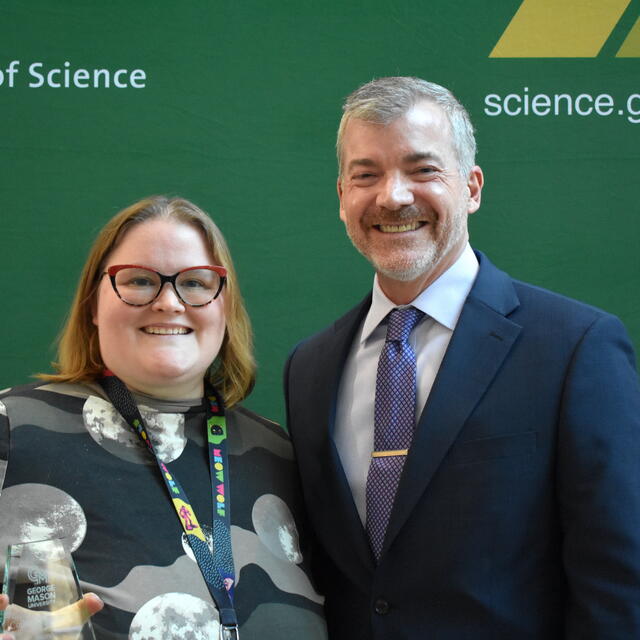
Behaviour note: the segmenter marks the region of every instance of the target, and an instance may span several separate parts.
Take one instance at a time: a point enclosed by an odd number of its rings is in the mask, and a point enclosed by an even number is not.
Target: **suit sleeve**
[[[620,321],[609,315],[599,317],[586,331],[575,350],[568,370],[563,392],[558,435],[557,486],[563,538],[562,555],[568,583],[568,596],[565,621],[566,638],[571,640],[640,638],[640,394],[632,347]]]

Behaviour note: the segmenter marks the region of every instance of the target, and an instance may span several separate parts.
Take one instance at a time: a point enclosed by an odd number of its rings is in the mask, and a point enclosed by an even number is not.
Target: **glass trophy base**
[[[0,624],[2,629],[13,634],[17,640],[41,640],[45,639],[68,640],[96,640],[92,626],[83,607],[75,604],[83,597],[73,561],[70,554],[64,547],[60,538],[35,542],[28,542],[9,545],[6,556],[3,591],[9,598],[10,604],[6,611],[0,613]]]

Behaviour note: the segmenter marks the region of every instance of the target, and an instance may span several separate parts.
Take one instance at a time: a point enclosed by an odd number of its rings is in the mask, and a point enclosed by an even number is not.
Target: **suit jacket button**
[[[389,603],[385,600],[380,598],[375,601],[374,606],[374,611],[379,615],[385,615],[389,612],[390,608]]]

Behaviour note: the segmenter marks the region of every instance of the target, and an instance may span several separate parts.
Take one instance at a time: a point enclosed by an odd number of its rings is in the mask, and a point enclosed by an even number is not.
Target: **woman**
[[[325,638],[320,597],[311,586],[294,519],[300,504],[292,450],[284,433],[275,425],[237,405],[250,391],[255,379],[250,327],[225,239],[207,215],[187,200],[156,197],[138,202],[115,216],[101,231],[89,255],[61,340],[56,375],[41,375],[42,382],[3,392],[0,403],[0,549],[16,542],[61,537],[72,553],[83,589],[98,594],[106,606],[91,618],[97,638],[217,638],[220,630],[218,609],[223,611],[225,630],[233,638],[234,608],[242,639]],[[8,464],[2,464],[3,450],[8,450]]]

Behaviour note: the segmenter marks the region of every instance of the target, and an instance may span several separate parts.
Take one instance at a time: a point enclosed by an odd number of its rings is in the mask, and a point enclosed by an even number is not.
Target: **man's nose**
[[[402,174],[396,173],[388,177],[383,184],[376,203],[379,207],[394,211],[406,206],[414,203],[414,197],[410,180]]]
[[[175,311],[177,312],[185,310],[185,306],[178,296],[171,282],[165,282],[157,298],[152,302],[152,309],[160,311]]]

